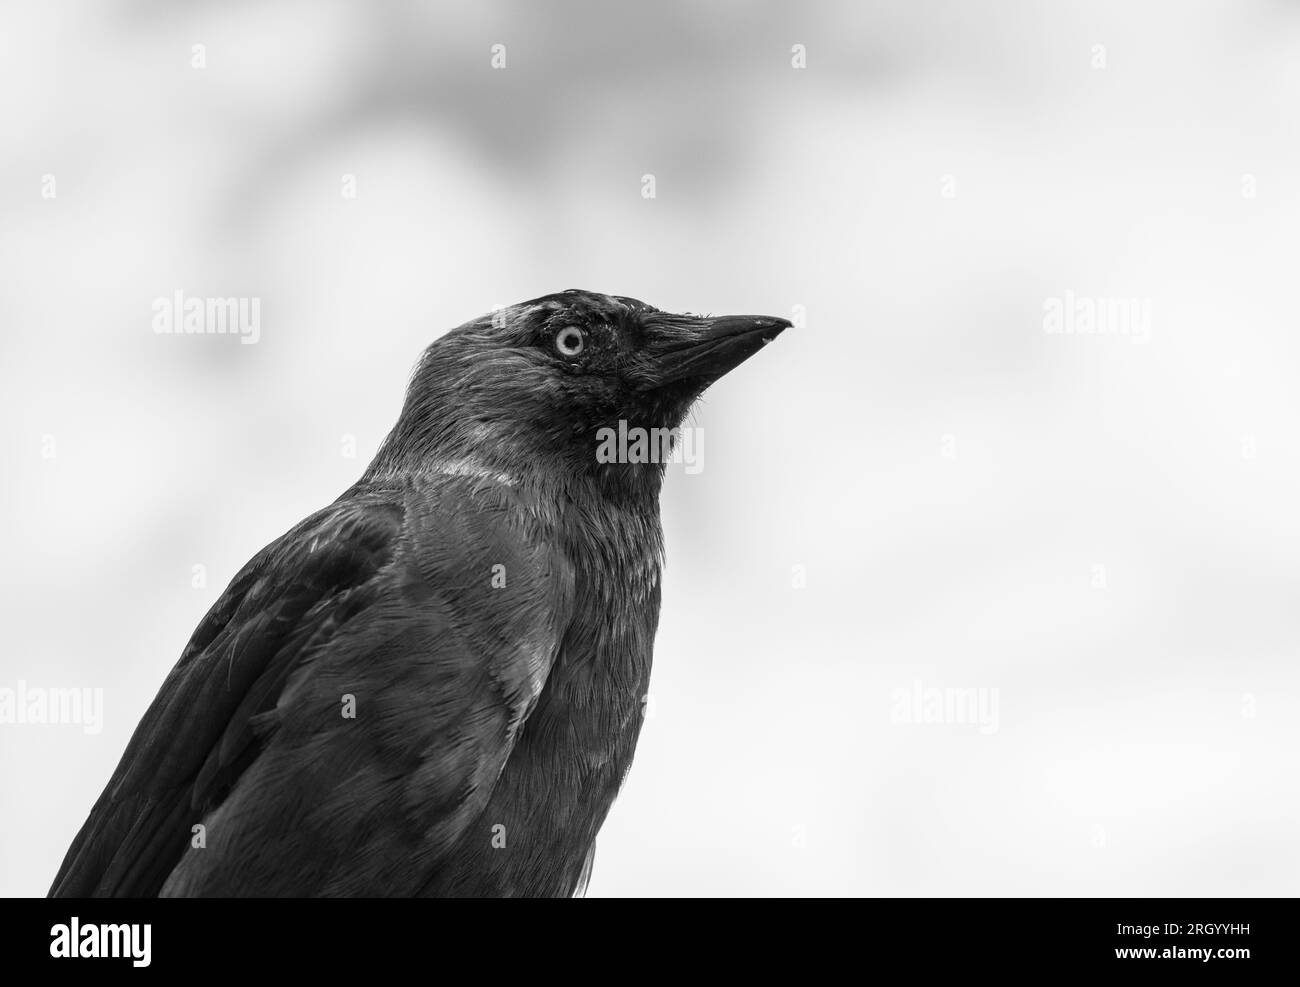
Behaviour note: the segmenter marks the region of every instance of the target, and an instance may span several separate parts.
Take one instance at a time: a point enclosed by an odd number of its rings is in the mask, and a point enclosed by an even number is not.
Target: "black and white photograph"
[[[396,0],[17,0],[0,7],[0,608],[0,897],[41,919],[21,950],[86,975],[183,962],[161,923],[193,906],[158,898],[876,899],[915,915],[960,899],[1046,919],[1053,907],[1089,909],[1060,965],[1098,955],[1107,969],[1212,966],[1221,977],[1268,961],[1242,905],[1300,892],[1300,302],[1300,4],[1287,0],[852,0],[623,3]]]

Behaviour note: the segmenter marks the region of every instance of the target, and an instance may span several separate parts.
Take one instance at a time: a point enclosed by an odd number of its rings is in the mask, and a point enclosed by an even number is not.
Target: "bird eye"
[[[572,326],[566,326],[557,333],[555,339],[556,350],[563,356],[570,357],[575,356],[582,352],[585,344],[585,335],[579,328]]]

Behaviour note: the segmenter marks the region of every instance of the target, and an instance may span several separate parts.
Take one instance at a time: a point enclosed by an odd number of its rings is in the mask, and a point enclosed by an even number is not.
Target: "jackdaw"
[[[596,836],[631,763],[642,721],[660,605],[662,435],[678,427],[703,390],[791,325],[784,319],[753,316],[706,317],[666,313],[632,298],[572,290],[521,303],[470,321],[430,344],[413,373],[400,418],[355,486],[263,549],[236,576],[199,625],[131,739],[120,763],[69,850],[50,892],[56,896],[567,896],[582,893],[590,876]],[[635,435],[641,447],[610,450],[613,436]]]

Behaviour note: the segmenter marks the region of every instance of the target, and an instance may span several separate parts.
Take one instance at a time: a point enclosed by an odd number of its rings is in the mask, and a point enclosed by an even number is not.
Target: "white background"
[[[634,296],[666,309],[807,317],[707,395],[691,420],[705,432],[703,472],[670,469],[662,499],[669,555],[650,716],[628,784],[601,834],[591,895],[1277,895],[1297,893],[1300,490],[1298,305],[1300,6],[1283,2],[466,4],[299,2],[9,3],[0,19],[0,685],[103,688],[105,727],[0,724],[0,894],[42,895],[133,729],[200,617],[251,554],[353,482],[397,415],[408,371],[430,339],[491,307],[574,286]],[[151,304],[175,292],[261,298],[261,341],[153,334]],[[1150,338],[1045,333],[1044,303],[1066,295],[1149,301]],[[998,728],[896,722],[895,690],[923,687],[998,690]],[[507,68],[490,68],[496,43],[506,44]]]

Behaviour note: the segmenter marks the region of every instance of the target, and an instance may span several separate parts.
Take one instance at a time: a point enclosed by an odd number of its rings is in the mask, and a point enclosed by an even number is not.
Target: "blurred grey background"
[[[1284,895],[1300,891],[1297,656],[1300,469],[1296,272],[1300,203],[1300,4],[1277,2],[603,3],[44,2],[8,3],[0,17],[0,618],[0,686],[103,689],[103,725],[0,723],[0,894],[42,895],[135,726],[200,617],[251,554],[354,481],[396,417],[409,369],[429,340],[491,307],[574,286],[634,296],[666,309],[784,315],[802,323],[712,390],[691,419],[706,434],[702,471],[670,468],[663,499],[668,561],[652,698],[635,768],[600,837],[591,895]],[[155,334],[153,303],[174,295],[260,299],[260,337]],[[916,715],[944,690],[977,690],[991,719]],[[1089,303],[1132,314],[1106,333],[1084,321]]]

